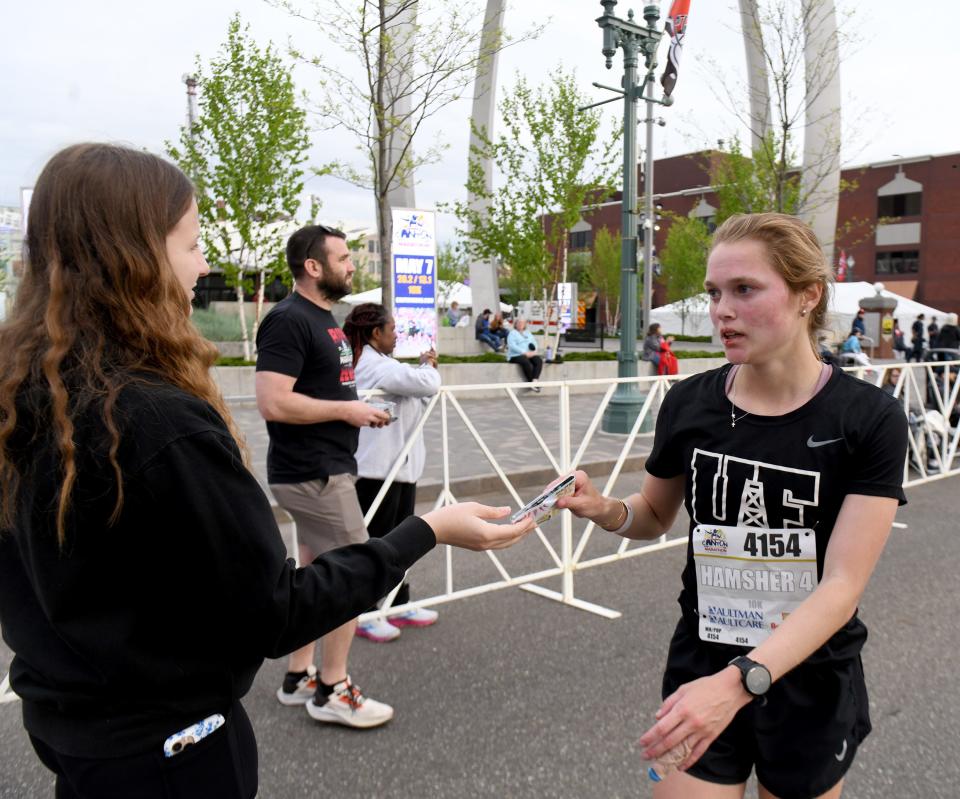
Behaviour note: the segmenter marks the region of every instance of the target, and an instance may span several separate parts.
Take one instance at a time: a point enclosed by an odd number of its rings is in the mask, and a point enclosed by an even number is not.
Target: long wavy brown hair
[[[73,433],[78,414],[93,404],[99,408],[110,436],[109,459],[116,478],[116,501],[110,522],[117,520],[123,503],[122,474],[116,457],[121,437],[113,415],[120,389],[147,372],[209,403],[219,412],[242,448],[242,443],[210,372],[217,351],[189,321],[190,301],[168,261],[165,238],[190,207],[195,192],[192,183],[177,167],[151,154],[120,146],[87,142],[59,151],[47,164],[36,182],[29,210],[24,272],[11,315],[0,332],[0,528],[12,529],[14,503],[20,478],[10,450],[11,438],[18,429],[17,398],[29,395],[43,398],[30,404],[39,410],[58,447],[61,467],[57,520],[57,539],[64,544],[66,518],[76,477],[77,448]]]

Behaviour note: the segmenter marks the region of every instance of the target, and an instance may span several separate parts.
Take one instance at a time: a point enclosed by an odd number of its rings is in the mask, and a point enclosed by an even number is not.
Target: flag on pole
[[[665,98],[671,95],[676,83],[679,64],[690,4],[690,0],[674,0],[665,23],[665,31],[670,37],[670,45],[667,57],[667,64],[661,79]]]
[[[847,257],[844,250],[841,250],[840,253],[836,275],[837,282],[845,282],[847,270]]]

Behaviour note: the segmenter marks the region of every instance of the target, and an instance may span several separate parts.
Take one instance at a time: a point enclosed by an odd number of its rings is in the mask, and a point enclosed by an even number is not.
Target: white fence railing
[[[908,487],[959,474],[960,466],[955,466],[960,425],[950,426],[951,415],[955,416],[960,382],[951,377],[960,371],[960,361],[915,364],[896,363],[845,369],[862,379],[884,387],[909,410],[908,452],[904,464],[904,487]],[[653,543],[641,544],[625,539],[613,539],[610,553],[585,556],[595,526],[591,521],[574,541],[572,515],[561,513],[559,553],[541,528],[535,530],[545,557],[541,569],[512,574],[495,553],[487,552],[501,578],[467,587],[458,587],[454,575],[451,549],[446,550],[445,591],[392,608],[395,590],[385,601],[379,611],[364,614],[363,619],[516,586],[563,603],[615,619],[620,613],[585,601],[575,597],[575,572],[687,542],[687,536],[662,537]],[[529,388],[525,382],[498,386],[509,398],[558,476],[580,466],[618,383],[635,383],[644,401],[633,428],[626,437],[602,490],[607,494],[616,483],[640,430],[652,428],[652,417],[671,384],[685,376],[541,382],[542,389],[559,391],[559,452],[551,452],[515,392]],[[518,507],[524,502],[458,399],[475,392],[490,390],[490,384],[444,387],[432,400],[366,516],[368,524],[415,439],[439,404],[442,424],[443,487],[434,507],[459,501],[451,489],[449,440],[447,416],[450,407],[460,416],[482,454]],[[587,386],[607,388],[573,456],[571,441],[570,391]],[[544,578],[561,576],[561,592],[552,591],[534,583]]]
[[[484,457],[518,507],[525,503],[493,451],[464,408],[462,400],[495,387],[504,392],[557,476],[581,467],[618,383],[636,384],[643,405],[630,433],[626,436],[603,487],[604,494],[612,490],[639,435],[650,435],[654,414],[670,386],[684,376],[540,382],[543,391],[559,393],[558,429],[559,445],[553,452],[516,392],[528,390],[528,383],[460,385],[444,387],[429,401],[420,420],[397,457],[364,521],[370,522],[415,441],[433,415],[439,412],[441,429],[442,486],[434,508],[468,498],[456,496],[452,487],[449,419],[451,411],[459,417],[477,447],[471,456]],[[590,522],[575,540],[572,514],[560,513],[559,547],[554,544],[542,528],[535,529],[542,560],[533,568],[511,569],[497,553],[485,552],[497,575],[496,579],[468,584],[457,579],[452,547],[444,547],[443,591],[396,607],[392,604],[399,586],[385,599],[379,610],[361,615],[361,619],[394,614],[410,608],[430,606],[515,586],[568,605],[614,619],[621,615],[618,611],[579,599],[575,591],[575,575],[579,571],[685,543],[686,535],[663,537],[647,545],[609,536],[608,551],[586,556],[595,526]],[[960,466],[954,466],[960,427],[949,423],[958,406],[960,361],[915,364],[897,363],[846,369],[879,386],[889,383],[887,390],[901,401],[910,418],[908,452],[904,464],[904,486],[908,487],[960,474]],[[581,390],[596,386],[596,393],[604,392],[574,454],[572,438],[571,389]],[[0,684],[0,704],[16,700],[6,676]],[[561,577],[560,592],[536,584],[542,579]],[[295,524],[292,551],[297,552]]]

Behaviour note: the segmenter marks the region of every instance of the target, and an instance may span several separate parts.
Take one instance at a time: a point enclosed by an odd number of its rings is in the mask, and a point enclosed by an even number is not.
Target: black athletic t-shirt
[[[320,400],[349,401],[357,399],[352,349],[342,330],[331,313],[294,292],[276,305],[263,320],[257,335],[257,371],[275,372],[297,378],[293,391]],[[300,483],[344,473],[357,474],[355,454],[358,445],[359,429],[345,422],[333,421],[311,424],[292,424],[268,421],[266,425],[270,440],[267,457],[268,482],[272,484]]]
[[[822,577],[825,551],[842,504],[848,493],[895,498],[905,505],[902,482],[907,440],[907,420],[898,402],[877,388],[834,367],[828,382],[816,396],[797,410],[779,417],[758,416],[736,409],[736,427],[731,429],[731,403],[724,390],[730,365],[685,379],[670,389],[658,414],[654,447],[645,465],[649,474],[667,479],[686,474],[685,505],[692,521],[680,602],[685,618],[695,627],[698,621],[697,575],[693,558],[692,532],[698,524],[766,528],[809,528],[816,534],[817,577]],[[858,653],[867,635],[863,623],[855,616],[809,659],[813,662],[848,658]]]

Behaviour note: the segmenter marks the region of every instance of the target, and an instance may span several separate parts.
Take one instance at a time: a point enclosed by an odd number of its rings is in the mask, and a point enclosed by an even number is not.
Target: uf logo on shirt
[[[814,527],[816,520],[808,517],[819,501],[820,473],[756,461],[699,449],[694,450],[692,461],[692,513],[695,524],[765,527],[774,529]]]

